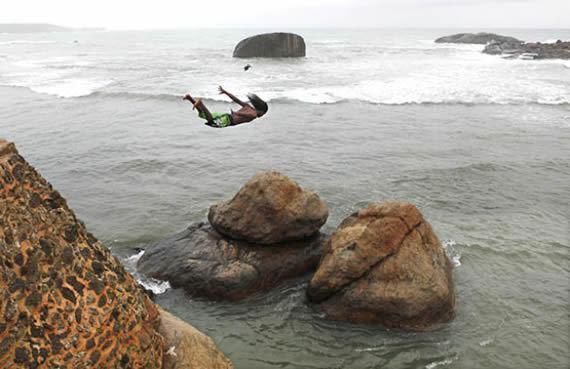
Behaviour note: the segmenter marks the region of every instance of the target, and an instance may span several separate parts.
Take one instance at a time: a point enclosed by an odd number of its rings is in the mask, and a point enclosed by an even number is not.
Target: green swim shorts
[[[217,128],[223,128],[231,125],[231,118],[230,114],[224,113],[220,113],[212,112],[211,114],[213,118],[213,122]],[[207,120],[207,118],[205,114],[201,112],[199,112],[199,117]]]

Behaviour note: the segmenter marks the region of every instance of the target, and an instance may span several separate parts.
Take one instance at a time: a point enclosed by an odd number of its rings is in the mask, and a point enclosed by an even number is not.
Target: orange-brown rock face
[[[64,368],[68,369],[95,368],[162,368],[163,349],[163,337],[157,332],[159,316],[156,308],[111,253],[91,235],[68,207],[65,200],[18,154],[13,144],[0,139],[0,368]]]
[[[328,218],[328,210],[324,202],[314,192],[303,189],[295,182],[278,172],[261,172],[248,181],[232,199],[226,202],[212,206],[209,211],[208,220],[217,231],[224,235],[237,240],[241,240],[259,244],[272,244],[303,239],[315,235]]]
[[[310,282],[307,294],[310,300],[317,303],[329,319],[359,322],[376,322],[392,327],[414,330],[426,330],[453,318],[455,299],[452,278],[452,266],[431,227],[412,204],[401,202],[385,202],[372,204],[345,219],[339,226],[325,247],[324,254],[317,271]]]

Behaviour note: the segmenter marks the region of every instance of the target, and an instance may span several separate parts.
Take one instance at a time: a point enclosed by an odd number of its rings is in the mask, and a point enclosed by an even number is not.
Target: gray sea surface
[[[397,81],[390,91],[396,99],[409,92],[410,101],[387,101],[384,91],[357,84],[350,90],[339,90],[321,69],[323,90],[316,90],[318,79],[293,81],[295,63],[300,63],[299,72],[308,75],[325,59],[325,51],[303,62],[256,61],[253,68],[290,69],[289,77],[279,76],[291,88],[298,83],[297,95],[287,98],[260,74],[253,82],[236,72],[242,65],[229,58],[232,43],[224,34],[192,49],[206,68],[213,68],[201,54],[220,49],[218,58],[225,60],[218,79],[207,82],[191,76],[187,86],[167,83],[163,94],[151,89],[166,73],[158,59],[128,77],[123,61],[113,84],[69,96],[60,96],[71,87],[45,80],[49,92],[31,84],[0,87],[0,136],[16,143],[21,154],[66,198],[81,220],[133,271],[141,248],[205,218],[210,205],[229,198],[259,170],[278,170],[321,195],[331,211],[325,230],[330,232],[350,213],[371,202],[393,199],[414,202],[432,225],[453,262],[458,311],[455,319],[439,331],[412,333],[372,326],[327,321],[305,301],[306,276],[286,283],[273,290],[236,303],[208,301],[137,276],[159,292],[155,301],[212,337],[239,369],[316,368],[569,368],[570,322],[570,210],[570,70],[561,62],[529,63],[480,58],[479,52],[459,48],[446,51],[460,81],[451,89],[443,72],[432,70],[433,80],[414,79],[415,49],[401,60],[376,48],[378,65],[406,64],[399,67],[417,90]],[[235,85],[266,93],[270,97],[269,114],[251,124],[217,130],[204,126],[181,96],[194,85],[213,92],[205,102],[215,111],[226,111],[232,107],[215,96],[215,88],[226,74],[235,76]],[[97,68],[113,68],[111,54],[121,55],[121,49],[104,49],[104,36],[116,43],[123,35],[86,33],[100,42],[91,52],[105,58],[105,63],[61,77],[61,81],[102,77]],[[50,58],[63,57],[70,44],[0,44],[0,59],[19,59],[30,53],[50,53]],[[504,68],[489,91],[485,85],[471,86],[461,81],[462,69],[467,78],[477,78],[491,64]],[[157,38],[166,37],[158,31],[145,44],[145,34],[128,34],[141,39],[141,56],[129,64],[134,68],[142,65]],[[13,65],[1,64],[0,85],[18,73]],[[373,78],[388,85],[399,78],[380,71]],[[34,41],[82,36],[78,35],[34,35]],[[443,58],[438,45],[423,52]],[[431,33],[416,36],[411,32],[407,40],[430,39]],[[342,37],[342,32],[322,33],[321,39]],[[27,69],[28,77],[52,68]],[[354,65],[354,76],[365,80],[364,72]],[[486,98],[502,92],[500,102]],[[509,74],[523,71],[527,74],[517,79]],[[371,98],[352,98],[350,94],[362,94]],[[176,34],[176,46],[183,37]]]

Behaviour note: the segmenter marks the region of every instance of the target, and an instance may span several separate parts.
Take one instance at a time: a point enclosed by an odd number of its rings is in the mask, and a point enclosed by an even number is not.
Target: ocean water
[[[332,231],[346,215],[372,201],[399,199],[414,202],[433,226],[453,262],[458,304],[456,319],[438,332],[410,333],[378,327],[326,321],[305,302],[306,276],[238,303],[214,302],[189,296],[163,282],[137,277],[158,293],[157,302],[210,335],[239,368],[569,368],[570,240],[570,64],[561,60],[539,61],[509,60],[481,54],[481,45],[436,45],[432,39],[461,30],[298,30],[307,40],[308,58],[293,60],[237,60],[230,57],[234,45],[252,30],[196,30],[192,31],[97,32],[0,35],[0,136],[16,142],[21,153],[63,194],[81,219],[132,271],[145,245],[185,228],[189,223],[204,219],[210,204],[229,198],[258,170],[276,169],[319,193],[332,211],[324,230]],[[240,96],[253,91],[270,101],[268,115],[251,124],[221,130],[205,127],[181,96],[188,91],[203,97],[212,110],[225,111],[231,108],[215,91],[220,84]],[[498,30],[503,33],[531,41],[570,39],[570,30]],[[253,66],[247,73],[242,68],[247,62]]]

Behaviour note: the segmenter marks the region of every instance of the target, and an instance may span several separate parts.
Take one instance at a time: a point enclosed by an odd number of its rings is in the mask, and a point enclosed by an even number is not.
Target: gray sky
[[[570,0],[276,0],[130,0],[5,0],[0,13],[0,23],[42,22],[75,27],[90,27],[99,26],[111,29],[191,28],[200,27],[239,28],[314,27],[464,27],[479,28],[515,27],[528,28],[570,28]]]

